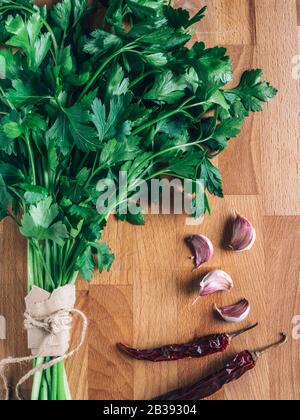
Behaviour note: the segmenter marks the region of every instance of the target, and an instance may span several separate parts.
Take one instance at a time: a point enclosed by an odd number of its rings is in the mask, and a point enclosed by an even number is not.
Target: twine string
[[[72,313],[76,314],[81,318],[82,326],[81,335],[75,348],[67,352],[63,355],[48,362],[35,367],[26,373],[18,382],[15,388],[16,396],[18,400],[22,400],[20,393],[21,386],[29,379],[37,373],[46,370],[75,355],[82,346],[85,340],[88,326],[88,322],[87,318],[83,312],[77,309],[72,309],[68,310],[61,310],[45,318],[33,318],[27,313],[25,313],[25,319],[24,324],[26,329],[33,328],[38,328],[42,329],[48,333],[43,342],[40,348],[40,353],[41,355],[55,335],[62,331],[70,329],[72,321]],[[9,400],[9,385],[5,370],[10,364],[19,364],[35,360],[39,355],[33,356],[14,358],[10,357],[0,361],[0,376],[4,384],[5,396],[4,400]]]

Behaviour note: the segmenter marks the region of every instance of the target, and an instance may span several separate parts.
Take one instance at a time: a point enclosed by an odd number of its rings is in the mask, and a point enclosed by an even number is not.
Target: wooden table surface
[[[260,67],[264,69],[265,78],[279,88],[279,94],[262,114],[256,114],[249,119],[239,138],[233,141],[218,163],[224,177],[225,200],[212,199],[213,215],[206,217],[201,226],[186,226],[185,216],[148,216],[146,227],[136,227],[110,220],[105,236],[116,255],[116,262],[109,274],[96,275],[89,287],[81,280],[78,285],[78,307],[85,311],[90,321],[88,339],[84,349],[67,364],[74,399],[147,399],[177,387],[189,384],[220,366],[234,353],[244,349],[255,350],[277,339],[279,332],[284,331],[290,335],[289,343],[285,348],[265,356],[254,371],[214,396],[216,400],[300,399],[300,341],[292,339],[292,319],[300,313],[299,253],[300,245],[299,137],[300,81],[292,77],[293,57],[300,53],[299,47],[300,3],[295,0],[210,0],[206,19],[198,26],[195,39],[204,40],[209,46],[226,45],[233,59],[236,79],[249,67]],[[215,318],[212,313],[213,303],[230,304],[245,296],[253,306],[249,322],[260,322],[259,328],[237,340],[226,354],[203,360],[190,360],[158,365],[128,360],[116,351],[115,343],[121,341],[142,347],[189,340],[196,334],[201,335],[235,329]],[[8,336],[6,341],[0,341],[0,356],[26,355],[26,337],[22,327],[23,298],[26,292],[26,253],[25,242],[11,222],[7,221],[0,225],[0,312],[8,321]],[[222,250],[220,244],[225,223],[235,209],[253,220],[259,237],[252,252],[238,255]],[[202,300],[192,307],[191,303],[197,294],[199,279],[205,271],[219,267],[230,273],[235,281],[235,289],[229,294],[219,294]],[[184,240],[189,234],[207,234],[215,244],[216,251],[212,264],[192,274],[189,253]],[[199,0],[175,2],[193,12],[198,8]],[[14,368],[10,373],[12,381],[21,375],[20,368]]]

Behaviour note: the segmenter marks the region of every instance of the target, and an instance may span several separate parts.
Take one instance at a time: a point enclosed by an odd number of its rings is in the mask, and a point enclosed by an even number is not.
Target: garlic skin
[[[194,253],[194,255],[193,259],[195,262],[195,269],[197,269],[202,265],[205,263],[210,261],[213,256],[214,252],[214,248],[212,243],[209,238],[203,235],[194,235],[188,239],[188,242],[192,249]]]
[[[243,321],[249,316],[251,308],[249,303],[245,298],[238,303],[234,305],[218,308],[215,304],[215,309],[223,319],[224,320],[229,323],[239,323]]]
[[[251,250],[256,240],[256,231],[251,222],[247,219],[237,214],[233,224],[232,236],[230,245],[229,246],[230,249],[236,252],[242,252]]]
[[[200,284],[200,297],[204,297],[220,291],[230,291],[233,287],[233,281],[231,277],[225,272],[221,270],[214,270],[208,274],[204,277]]]

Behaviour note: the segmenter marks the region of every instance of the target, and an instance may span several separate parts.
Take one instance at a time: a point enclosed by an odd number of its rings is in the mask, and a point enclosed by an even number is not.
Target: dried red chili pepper
[[[176,390],[156,398],[153,400],[201,400],[214,394],[223,388],[223,386],[239,379],[246,373],[254,368],[258,359],[267,351],[284,344],[287,342],[287,337],[282,333],[282,338],[279,343],[274,344],[259,352],[252,353],[247,350],[240,353],[233,359],[222,369],[216,373],[206,378],[199,381],[191,386]]]
[[[218,353],[224,352],[234,338],[258,326],[258,323],[249,327],[230,334],[217,334],[204,337],[198,337],[189,343],[168,345],[154,349],[147,350],[135,349],[128,347],[123,344],[119,343],[118,348],[124,353],[134,359],[155,362],[174,361],[186,358],[200,358]]]

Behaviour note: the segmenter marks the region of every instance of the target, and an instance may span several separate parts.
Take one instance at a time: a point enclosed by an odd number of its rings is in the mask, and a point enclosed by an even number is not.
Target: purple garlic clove
[[[211,260],[212,257],[214,252],[214,248],[212,243],[208,237],[201,235],[194,235],[188,239],[188,243],[189,243],[194,253],[195,268],[197,269],[202,265],[207,262]]]
[[[250,250],[253,246],[256,240],[256,231],[253,226],[251,222],[247,219],[237,214],[233,224],[232,236],[230,245],[229,246],[233,251],[237,252],[241,252]]]
[[[220,291],[230,291],[233,287],[233,281],[229,275],[225,272],[221,270],[214,270],[208,274],[204,277],[200,284],[200,297],[204,297]]]
[[[249,303],[245,298],[238,303],[234,305],[218,308],[215,304],[215,309],[219,314],[226,322],[233,323],[238,323],[243,321],[249,316],[250,312],[250,305]]]

